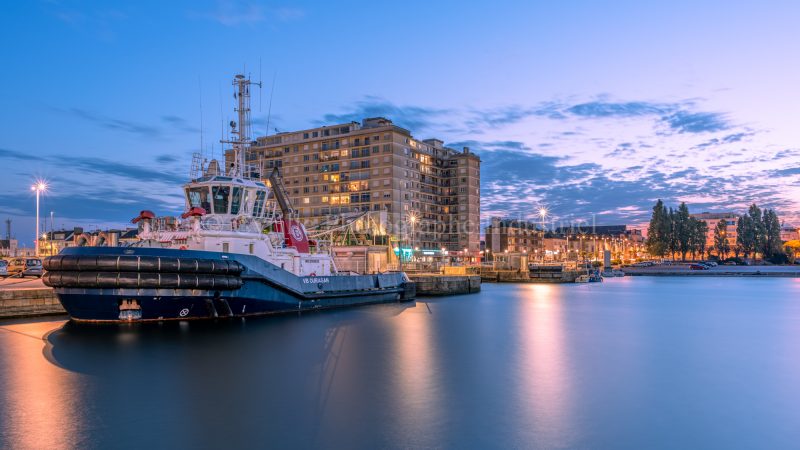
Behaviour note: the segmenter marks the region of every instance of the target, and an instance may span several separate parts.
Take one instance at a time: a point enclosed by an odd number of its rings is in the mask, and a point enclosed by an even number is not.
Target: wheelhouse
[[[209,214],[221,215],[248,216],[259,219],[265,217],[267,210],[265,203],[268,195],[268,189],[264,182],[218,175],[200,178],[186,185],[184,189],[187,209],[196,208],[202,208]]]

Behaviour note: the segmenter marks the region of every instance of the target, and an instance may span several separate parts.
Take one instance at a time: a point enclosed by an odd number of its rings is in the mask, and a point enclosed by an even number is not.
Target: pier
[[[437,274],[409,274],[409,278],[416,283],[416,292],[417,296],[442,296],[466,294],[480,292],[481,288],[481,275],[459,275]]]
[[[800,266],[794,265],[758,266],[721,266],[713,267],[707,270],[690,270],[690,264],[679,263],[674,265],[659,265],[648,267],[627,267],[620,269],[628,276],[694,276],[717,277],[796,277],[800,278]]]
[[[55,295],[52,289],[44,286],[39,279],[30,279],[8,278],[0,281],[0,319],[17,318],[66,314]]]

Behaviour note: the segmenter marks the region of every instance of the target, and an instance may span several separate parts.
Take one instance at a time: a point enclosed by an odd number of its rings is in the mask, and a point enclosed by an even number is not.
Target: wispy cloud
[[[261,4],[256,2],[241,0],[217,0],[215,10],[202,12],[192,11],[189,13],[189,17],[211,20],[225,26],[231,27],[242,26],[252,26],[265,21],[272,19],[276,21],[286,22],[300,19],[306,16],[305,11],[299,8],[291,7],[282,7],[268,8]]]
[[[12,150],[0,148],[0,159],[14,159],[26,161],[41,161],[44,159],[38,156],[28,153],[24,153]]]
[[[115,131],[119,131],[149,139],[163,138],[176,133],[200,133],[200,128],[191,124],[183,118],[173,115],[163,115],[159,124],[146,124],[121,118],[111,117],[95,112],[73,107],[74,108],[53,108],[51,109],[63,115],[82,120],[108,130]]]
[[[354,121],[360,122],[363,118],[376,117],[384,117],[389,118],[398,125],[413,130],[428,130],[439,124],[441,120],[451,110],[416,106],[400,106],[379,97],[369,96],[356,102],[343,113],[337,114],[327,114],[316,123],[320,124],[343,123]]]
[[[700,112],[678,111],[663,118],[664,122],[668,124],[671,129],[680,133],[700,133],[721,131],[729,129],[731,126],[728,122],[724,114],[708,112]]]
[[[121,131],[149,138],[160,137],[161,131],[159,127],[139,123],[122,119],[108,117],[78,108],[73,108],[65,109],[55,108],[55,110],[64,114],[89,122],[106,129],[117,131]]]

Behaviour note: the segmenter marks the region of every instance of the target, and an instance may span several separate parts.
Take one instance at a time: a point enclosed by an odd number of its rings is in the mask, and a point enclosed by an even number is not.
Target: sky
[[[46,179],[50,189],[42,199],[42,217],[53,214],[55,227],[119,228],[145,208],[164,215],[182,212],[181,185],[187,178],[193,151],[219,155],[222,124],[233,118],[232,75],[243,71],[266,86],[253,96],[254,128],[258,135],[378,116],[388,117],[421,139],[437,137],[456,149],[467,145],[482,158],[482,219],[497,216],[535,219],[539,205],[547,205],[554,223],[644,224],[657,198],[675,206],[684,200],[692,211],[743,211],[750,202],[775,209],[787,224],[800,225],[800,131],[796,106],[800,105],[800,3],[788,1],[528,1],[280,2],[224,0],[111,2],[34,0],[5,4],[0,19],[0,163],[0,219],[12,218],[12,234],[31,247],[34,233],[35,196],[29,189],[36,179]]]

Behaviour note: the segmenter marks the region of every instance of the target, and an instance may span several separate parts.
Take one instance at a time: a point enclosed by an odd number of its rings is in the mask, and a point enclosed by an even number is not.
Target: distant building
[[[634,259],[644,256],[644,238],[640,230],[623,225],[581,226],[559,227],[544,233],[535,222],[497,218],[493,218],[485,230],[486,249],[487,255],[514,254],[527,254],[531,260],[541,259],[554,261],[588,259],[601,259],[604,250],[610,250],[614,259]]]
[[[725,221],[726,225],[726,236],[730,249],[735,248],[737,244],[737,237],[736,224],[739,217],[736,213],[728,212],[716,213],[705,212],[697,214],[691,214],[691,217],[706,223],[708,230],[706,236],[706,248],[710,249],[714,247],[714,240],[715,232],[718,222]]]
[[[15,239],[4,239],[0,241],[0,256],[6,257],[10,257],[17,256],[18,246],[18,241]]]
[[[258,138],[251,148],[249,162],[261,167],[262,177],[266,177],[275,168],[279,168],[286,192],[304,224],[310,228],[335,215],[357,212],[370,212],[385,222],[382,226],[398,246],[426,250],[442,250],[468,254],[477,259],[479,255],[480,175],[480,158],[467,148],[456,150],[444,146],[442,141],[436,139],[418,140],[407,130],[384,118],[368,118],[360,122],[337,124]]]
[[[45,233],[43,238],[40,239],[40,252],[45,256],[53,255],[57,254],[65,248],[69,247],[92,246],[124,246],[137,241],[138,232],[138,228],[131,228],[123,230],[101,230],[86,232],[80,227],[76,227],[71,230],[56,230]]]
[[[786,242],[792,240],[796,240],[800,239],[800,236],[798,232],[798,228],[790,226],[783,226],[781,229],[781,241]]]
[[[508,219],[503,219],[495,217],[491,219],[490,223],[485,229],[485,247],[488,252],[496,254],[505,252],[518,253],[529,253],[532,255],[542,250],[542,231],[534,222]]]

